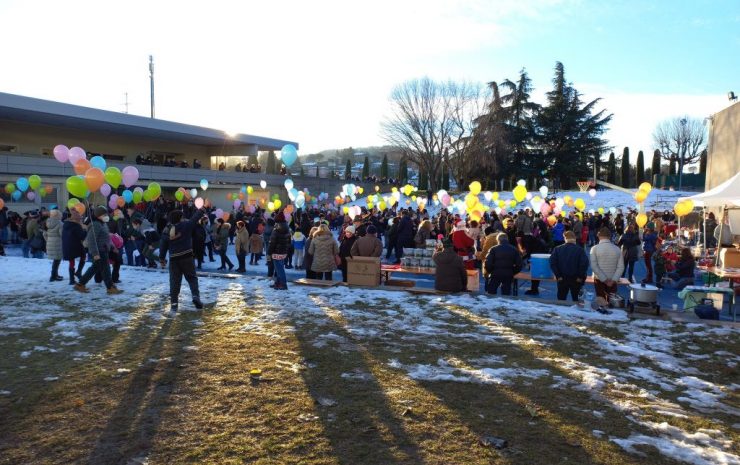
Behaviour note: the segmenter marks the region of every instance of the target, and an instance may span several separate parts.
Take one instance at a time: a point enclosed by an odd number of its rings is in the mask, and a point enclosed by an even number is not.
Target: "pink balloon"
[[[238,209],[241,204],[241,200],[237,199],[238,200],[234,200],[233,205],[234,209]]]
[[[220,208],[216,210],[215,213],[216,218],[222,218],[224,213],[222,209],[221,210]]]
[[[444,194],[440,200],[440,201],[444,207],[445,207],[449,206],[451,199],[449,195],[448,194]]]
[[[126,166],[122,171],[123,184],[128,188],[135,184],[139,178],[139,174],[138,169],[132,166]]]
[[[27,192],[26,196],[29,201],[33,201],[36,197],[36,193],[32,191],[28,191],[30,192]]]
[[[195,199],[194,202],[195,207],[199,209],[203,207],[204,203],[204,200],[201,198],[199,197]]]
[[[117,207],[118,209],[117,201],[119,196],[116,194],[112,194],[109,200],[108,206],[112,209],[115,210]]]
[[[100,193],[107,197],[111,193],[111,189],[110,185],[106,184],[103,184],[100,189]]]
[[[55,159],[61,163],[67,162],[69,158],[69,148],[64,145],[58,145],[54,147],[53,152]]]
[[[72,147],[68,153],[68,161],[74,166],[79,160],[86,159],[86,154],[85,150],[79,147]]]
[[[551,209],[550,205],[545,202],[543,202],[540,207],[540,212],[541,212],[543,216],[547,216],[549,213]]]

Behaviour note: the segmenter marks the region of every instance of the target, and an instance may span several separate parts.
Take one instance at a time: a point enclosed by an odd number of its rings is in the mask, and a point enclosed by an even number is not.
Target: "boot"
[[[71,285],[75,285],[76,284],[74,272],[70,272],[69,280],[69,284]]]
[[[78,283],[74,285],[74,290],[75,290],[82,293],[88,293],[89,291],[90,290],[83,285],[83,284]]]
[[[107,294],[110,295],[114,295],[121,294],[123,291],[114,286],[108,289],[107,290]]]

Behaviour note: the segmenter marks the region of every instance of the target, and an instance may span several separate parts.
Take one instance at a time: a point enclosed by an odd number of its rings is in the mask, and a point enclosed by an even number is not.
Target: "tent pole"
[[[722,245],[722,234],[724,223],[724,219],[726,212],[725,206],[723,206],[722,211],[719,229],[719,236],[717,239],[717,247],[715,261],[715,266],[716,268],[719,264],[720,253]]]

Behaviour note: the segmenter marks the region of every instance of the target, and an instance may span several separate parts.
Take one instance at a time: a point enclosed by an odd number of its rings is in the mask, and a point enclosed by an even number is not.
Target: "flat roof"
[[[257,145],[259,150],[278,150],[287,144],[292,144],[298,148],[297,142],[244,134],[227,134],[225,131],[135,115],[92,108],[0,92],[0,119],[43,125],[72,128],[117,134],[152,138],[207,146],[226,145]]]

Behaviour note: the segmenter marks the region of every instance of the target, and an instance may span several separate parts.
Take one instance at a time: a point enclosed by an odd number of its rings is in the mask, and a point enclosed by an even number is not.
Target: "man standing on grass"
[[[624,270],[624,264],[621,251],[611,240],[612,233],[608,228],[602,227],[598,233],[598,238],[599,242],[591,248],[590,255],[591,266],[594,274],[594,284],[595,290],[600,306],[606,306],[610,294],[617,292],[617,284]]]
[[[198,209],[189,220],[183,217],[183,212],[179,210],[172,210],[169,215],[169,224],[163,231],[160,249],[160,261],[163,268],[166,263],[165,257],[168,251],[170,255],[169,267],[170,281],[171,312],[177,312],[180,290],[183,277],[188,281],[191,292],[193,304],[198,309],[202,309],[203,305],[200,299],[198,281],[195,270],[195,263],[193,251],[193,232],[196,225],[204,215],[204,209]]]
[[[558,300],[565,300],[569,291],[574,302],[578,300],[579,292],[585,281],[587,270],[589,263],[585,250],[580,246],[576,244],[577,240],[576,234],[572,231],[566,231],[564,234],[565,243],[555,248],[550,257],[550,266],[557,281],[557,296]]]

